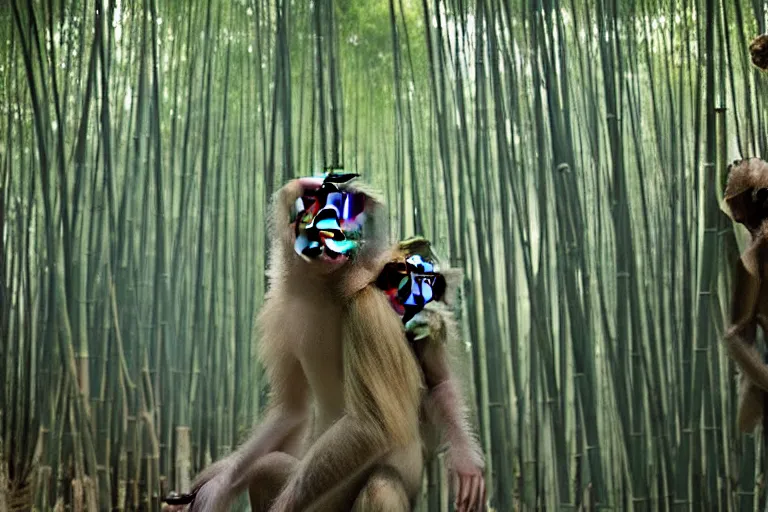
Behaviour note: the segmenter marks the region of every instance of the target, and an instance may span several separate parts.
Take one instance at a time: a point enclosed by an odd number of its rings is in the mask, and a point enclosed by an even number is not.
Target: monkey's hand
[[[236,480],[232,472],[236,464],[235,455],[234,454],[218,461],[204,469],[195,479],[191,487],[191,491],[183,496],[183,500],[163,507],[163,512],[182,512],[223,511],[227,510],[234,495],[233,484]]]
[[[476,512],[482,510],[486,497],[485,483],[482,469],[484,465],[481,457],[473,447],[465,447],[449,448],[446,461],[455,495],[455,507],[458,512]]]
[[[195,497],[189,508],[189,512],[223,512],[230,509],[232,497],[230,482],[234,481],[234,477],[229,469],[219,473],[199,487],[196,492]]]
[[[406,331],[413,340],[420,340],[428,337],[437,340],[444,340],[446,326],[441,314],[435,311],[425,309],[418,313],[405,324]]]
[[[188,512],[201,512],[226,511],[237,496],[247,488],[250,480],[254,461],[267,454],[280,448],[287,437],[301,428],[306,417],[302,407],[296,409],[284,406],[271,409],[266,418],[251,438],[230,455],[205,468],[195,479],[191,487],[190,494],[194,494],[193,500],[187,507]],[[170,512],[178,512],[184,509],[185,505],[170,505],[162,510]]]
[[[222,486],[222,482],[226,482],[229,468],[235,464],[233,454],[210,465],[198,474],[192,484],[190,491],[163,505],[162,512],[174,512],[202,510],[215,510],[204,505],[211,500],[211,494],[214,494],[214,488]]]

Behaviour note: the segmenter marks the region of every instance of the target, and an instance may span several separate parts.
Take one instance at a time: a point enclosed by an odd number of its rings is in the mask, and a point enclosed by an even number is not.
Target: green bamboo
[[[387,192],[395,235],[425,234],[465,277],[459,312],[471,409],[486,453],[490,504],[496,510],[545,508],[555,510],[738,510],[764,507],[762,434],[742,434],[735,428],[737,373],[720,344],[731,283],[728,272],[746,237],[729,221],[720,202],[727,161],[766,152],[765,76],[753,68],[746,48],[751,38],[765,30],[765,7],[759,2],[692,0],[498,2],[493,0],[352,1],[132,2],[12,2],[0,20],[0,190],[0,393],[0,500],[35,504],[42,511],[59,505],[125,509],[157,507],[164,492],[185,489],[193,473],[240,442],[262,412],[266,391],[251,332],[265,288],[267,199],[284,180],[340,163]],[[439,456],[427,473],[420,510],[450,510],[446,467]]]

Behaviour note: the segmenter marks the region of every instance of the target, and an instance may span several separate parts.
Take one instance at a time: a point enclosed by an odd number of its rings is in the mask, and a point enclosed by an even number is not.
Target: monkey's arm
[[[435,423],[443,426],[450,453],[469,457],[463,461],[468,462],[481,469],[485,466],[482,451],[472,431],[467,416],[467,411],[458,381],[451,373],[445,354],[445,349],[434,340],[429,340],[422,357],[422,363],[428,388],[428,394],[426,400],[426,409]]]
[[[286,440],[296,432],[304,423],[306,416],[303,411],[292,410],[283,406],[277,406],[269,413],[250,438],[224,460],[228,462],[222,469],[228,470],[233,478],[233,483],[242,480],[238,477],[252,464],[253,460],[274,451],[279,451]],[[204,471],[198,479],[202,478],[206,471]],[[215,468],[218,463],[210,467]]]
[[[346,413],[315,442],[274,504],[272,510],[284,511],[305,510],[320,498],[369,468],[394,448],[404,446],[418,438],[418,414],[421,384],[419,370],[405,340],[401,323],[381,292],[368,286],[351,300],[343,322],[344,388]]]
[[[233,453],[205,469],[195,480],[192,489],[197,491],[191,510],[223,510],[248,484],[248,471],[256,459],[271,452],[280,450],[284,443],[302,427],[308,416],[308,385],[299,361],[283,347],[271,340],[276,350],[266,350],[265,366],[268,374],[270,385],[270,405],[265,419],[254,432],[252,436]]]
[[[386,435],[375,427],[367,424],[348,413],[337,421],[314,443],[299,464],[297,471],[293,474],[270,510],[284,512],[290,511],[295,512],[309,510],[313,504],[370,468],[389,451]]]
[[[468,420],[468,414],[458,377],[452,373],[447,346],[450,334],[444,315],[450,315],[449,311],[425,309],[408,322],[406,327],[417,336],[413,344],[425,378],[428,391],[425,401],[425,410],[431,422],[442,428],[448,447],[446,465],[451,472],[458,510],[467,510],[480,509],[485,500],[485,484],[482,471],[484,467],[484,459],[481,447],[473,433]]]
[[[756,334],[759,295],[761,284],[761,262],[764,244],[763,240],[757,240],[742,256],[737,262],[734,274],[734,290],[731,303],[731,325],[725,334],[724,340],[729,354],[753,383],[764,390],[768,391],[768,367],[762,360],[758,351],[754,346]]]
[[[756,385],[765,391],[768,391],[768,367],[762,360],[758,351],[754,345],[754,325],[743,325],[741,326],[735,326],[729,329],[725,336],[725,340],[729,355],[732,357],[742,370],[745,376]]]
[[[448,311],[425,309],[408,322],[407,328],[416,335],[415,348],[428,390],[425,402],[427,412],[434,423],[442,426],[451,451],[455,453],[459,452],[470,458],[470,462],[479,468],[484,468],[482,451],[469,425],[468,414],[458,377],[454,375],[450,364],[447,346],[449,334],[444,315],[450,315]]]
[[[764,411],[765,393],[768,389],[768,368],[763,362],[755,346],[757,325],[761,326],[765,332],[765,320],[760,313],[761,261],[762,261],[764,238],[757,238],[737,262],[734,273],[733,295],[731,302],[730,320],[731,324],[724,337],[729,356],[735,361],[742,371],[739,387],[739,396],[737,422],[738,428],[743,432],[752,431],[762,418]]]

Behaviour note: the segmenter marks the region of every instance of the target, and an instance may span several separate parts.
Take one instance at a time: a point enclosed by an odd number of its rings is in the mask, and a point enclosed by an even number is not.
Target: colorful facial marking
[[[304,191],[303,195],[295,202],[292,220],[295,225],[296,240],[294,246],[295,251],[308,261],[324,255],[333,260],[340,258],[353,258],[358,251],[362,235],[362,229],[365,219],[365,210],[366,198],[365,194],[341,190],[338,184],[347,182],[357,177],[357,174],[332,174],[327,175],[318,189]]]
[[[418,254],[406,254],[403,258],[388,262],[377,281],[377,286],[382,289],[389,298],[392,306],[405,323],[423,309],[425,305],[433,300],[441,300],[445,290],[445,278],[435,268],[434,263]]]

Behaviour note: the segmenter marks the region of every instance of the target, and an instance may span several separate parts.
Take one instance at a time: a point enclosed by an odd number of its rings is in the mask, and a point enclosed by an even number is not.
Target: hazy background
[[[758,0],[215,0],[5,0],[0,9],[0,509],[155,510],[169,489],[184,490],[190,475],[240,442],[264,406],[265,391],[250,332],[264,293],[266,197],[286,180],[337,165],[360,173],[388,194],[394,236],[427,235],[447,261],[466,270],[461,315],[482,444],[487,454],[490,502],[495,510],[600,508],[604,510],[753,510],[765,505],[763,436],[740,434],[735,430],[736,373],[719,343],[730,296],[729,273],[742,236],[720,209],[726,165],[736,157],[766,155],[767,78],[749,65],[748,41],[765,30],[768,7]],[[431,466],[422,507],[443,511],[449,507],[442,465]]]

